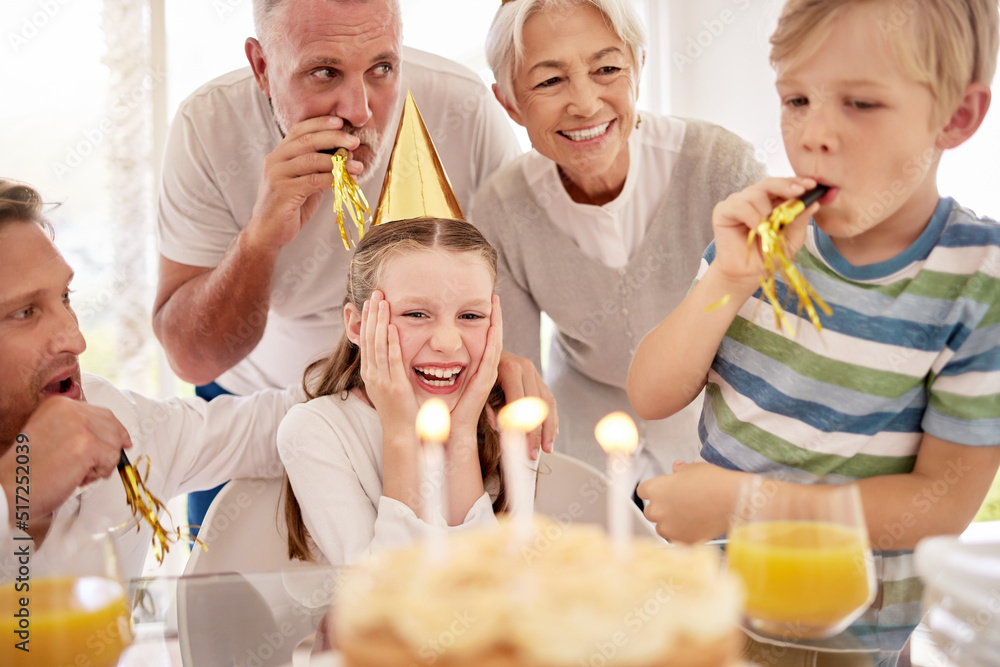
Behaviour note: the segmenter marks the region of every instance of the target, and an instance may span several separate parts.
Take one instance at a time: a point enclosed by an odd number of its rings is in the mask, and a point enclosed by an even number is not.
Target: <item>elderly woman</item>
[[[534,149],[497,171],[477,192],[470,218],[499,250],[505,349],[541,363],[540,317],[544,312],[556,326],[544,375],[560,406],[560,434],[555,448],[603,468],[604,455],[594,438],[594,426],[601,417],[616,409],[635,417],[641,438],[635,478],[671,472],[673,461],[698,458],[697,405],[664,421],[646,422],[636,418],[624,390],[631,358],[643,336],[683,299],[712,235],[711,215],[714,204],[764,177],[750,145],[722,128],[697,121],[637,112],[636,105],[645,44],[644,29],[627,0],[506,0],[496,14],[487,39],[487,55],[496,79],[494,94],[514,121],[525,127]]]

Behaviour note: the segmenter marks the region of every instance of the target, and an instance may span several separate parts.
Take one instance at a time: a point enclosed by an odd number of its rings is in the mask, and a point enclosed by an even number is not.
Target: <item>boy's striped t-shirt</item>
[[[994,220],[980,219],[948,198],[942,198],[924,232],[904,253],[886,262],[859,267],[847,263],[828,237],[811,221],[806,242],[795,258],[805,278],[832,309],[831,317],[820,313],[823,330],[818,333],[806,316],[798,317],[796,298],[779,282],[778,295],[797,332],[792,337],[777,331],[771,306],[758,292],[744,304],[722,342],[709,373],[700,428],[705,460],[729,468],[782,475],[793,481],[808,481],[824,475],[830,482],[911,471],[923,432],[963,445],[1000,445],[1000,225]],[[699,279],[715,257],[714,243],[704,254]]]

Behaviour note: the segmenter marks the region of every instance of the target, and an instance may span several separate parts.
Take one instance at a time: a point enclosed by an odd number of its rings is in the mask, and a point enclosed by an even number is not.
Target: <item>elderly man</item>
[[[280,475],[282,469],[275,443],[277,426],[289,407],[305,398],[300,389],[263,391],[244,398],[230,397],[211,403],[195,398],[158,401],[117,389],[103,378],[81,373],[78,356],[87,348],[69,299],[73,272],[52,242],[39,194],[29,186],[0,177],[0,505],[0,536],[9,536],[13,530],[25,531],[43,551],[46,536],[61,533],[77,523],[101,519],[105,528],[124,525],[131,517],[123,485],[115,471],[123,447],[133,462],[147,455],[151,466],[146,485],[161,501],[191,490],[209,488],[231,477]],[[139,530],[116,531],[115,542],[124,576],[138,576],[151,539],[151,529],[142,523]],[[6,577],[11,552],[0,557],[0,581]]]
[[[373,209],[378,197],[406,89],[413,93],[463,210],[468,210],[477,186],[499,166],[521,152],[509,124],[481,81],[472,72],[448,60],[403,47],[399,0],[254,0],[256,38],[247,38],[245,48],[250,67],[218,77],[197,91],[179,108],[167,145],[159,203],[160,274],[152,327],[179,377],[199,385],[199,395],[239,394],[300,381],[306,365],[332,348],[342,330],[341,308],[350,253],[343,248],[333,210],[331,158],[320,150],[349,149],[348,170],[356,175]],[[505,354],[500,365],[500,381],[510,399],[528,394],[552,398],[529,360]],[[557,429],[554,415],[544,426],[543,440],[549,447]]]

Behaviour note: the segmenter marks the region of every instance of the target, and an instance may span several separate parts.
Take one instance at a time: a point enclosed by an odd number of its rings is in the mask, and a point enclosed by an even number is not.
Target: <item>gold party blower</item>
[[[776,295],[777,274],[781,275],[798,298],[798,311],[801,316],[803,309],[818,332],[822,327],[814,303],[820,307],[827,316],[832,314],[831,310],[806,281],[785,251],[784,232],[786,227],[811,205],[820,199],[829,190],[828,186],[820,185],[804,193],[800,198],[788,200],[777,206],[766,219],[760,222],[748,235],[748,253],[752,250],[755,239],[759,238],[763,262],[763,274],[760,279],[762,292],[772,306],[776,322],[791,336],[795,333]]]

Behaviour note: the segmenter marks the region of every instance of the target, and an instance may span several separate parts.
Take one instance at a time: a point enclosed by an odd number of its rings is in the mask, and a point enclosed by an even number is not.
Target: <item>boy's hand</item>
[[[748,253],[747,241],[748,234],[770,215],[775,206],[790,199],[799,197],[807,190],[817,186],[816,180],[806,178],[768,178],[741,191],[733,194],[715,206],[713,213],[713,224],[716,254],[712,267],[731,282],[755,288],[763,271],[762,256],[758,242]],[[787,229],[785,235],[788,257],[793,256],[804,242],[806,224],[820,204],[814,203],[795,219]]]
[[[462,396],[451,414],[452,434],[472,434],[471,442],[476,443],[479,418],[489,395],[497,381],[497,368],[502,349],[502,316],[498,296],[493,294],[490,318],[490,326],[482,356],[477,367],[470,377]]]
[[[674,473],[649,479],[639,485],[636,491],[640,498],[649,501],[644,512],[647,519],[656,524],[656,530],[664,539],[689,543],[703,542],[727,533],[729,518],[734,508],[741,478],[748,474],[729,470],[707,463],[685,463],[677,460],[674,465]]]
[[[418,404],[402,361],[398,330],[395,325],[390,324],[390,306],[381,291],[375,290],[362,309],[360,357],[361,374],[367,395],[378,414],[386,438],[414,433]]]

